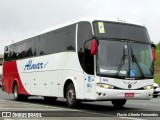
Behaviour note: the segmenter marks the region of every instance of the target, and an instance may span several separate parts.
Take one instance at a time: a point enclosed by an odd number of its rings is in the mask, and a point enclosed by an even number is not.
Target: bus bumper
[[[112,89],[100,89],[102,88],[98,89],[96,93],[95,94],[95,99],[98,100],[106,100],[121,99],[135,99],[148,100],[152,98],[153,93],[153,89],[149,90],[120,90],[114,89],[116,90]]]

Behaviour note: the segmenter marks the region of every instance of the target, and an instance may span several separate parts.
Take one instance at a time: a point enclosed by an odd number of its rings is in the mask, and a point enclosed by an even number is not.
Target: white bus
[[[136,24],[118,21],[114,21],[95,19],[80,19],[80,20],[71,22],[49,30],[31,37],[25,39],[11,44],[5,47],[3,67],[2,86],[3,91],[14,94],[14,100],[24,100],[33,95],[40,96],[44,96],[45,100],[49,100],[53,101],[59,98],[66,98],[68,107],[74,107],[83,101],[111,101],[114,106],[121,107],[125,104],[127,99],[151,99],[153,92],[153,82],[154,72],[152,50],[151,46],[152,46],[147,30],[143,25]]]

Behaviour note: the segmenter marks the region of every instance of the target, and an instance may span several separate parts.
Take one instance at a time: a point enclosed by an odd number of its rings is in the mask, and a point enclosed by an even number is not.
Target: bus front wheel
[[[70,83],[67,88],[66,95],[67,103],[68,107],[72,108],[76,107],[77,104],[81,103],[81,101],[76,99],[76,94],[74,86],[72,83]]]
[[[125,99],[122,99],[118,100],[113,100],[111,101],[114,106],[114,107],[118,108],[122,108],[125,104],[127,100]]]

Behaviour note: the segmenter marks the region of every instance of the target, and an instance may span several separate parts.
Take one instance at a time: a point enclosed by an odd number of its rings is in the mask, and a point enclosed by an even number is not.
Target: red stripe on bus
[[[19,75],[17,66],[17,62],[15,60],[13,61],[7,62],[3,62],[3,76],[2,80],[3,90],[7,92],[8,93],[12,93],[13,89],[13,85],[14,81],[16,81],[18,85],[18,91],[20,94],[24,94],[29,95],[29,94],[25,89],[22,83]]]

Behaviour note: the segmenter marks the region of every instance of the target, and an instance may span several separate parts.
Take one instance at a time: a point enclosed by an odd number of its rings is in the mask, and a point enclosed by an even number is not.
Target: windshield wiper
[[[133,53],[132,47],[130,45],[131,50],[131,54],[132,60],[134,60],[138,67],[138,69],[139,69],[143,79],[145,77],[142,69],[136,57]]]
[[[119,74],[121,70],[123,65],[124,65],[126,56],[127,56],[125,53],[125,49],[123,45],[123,55],[121,59],[121,62],[118,66],[116,76],[119,76]]]

